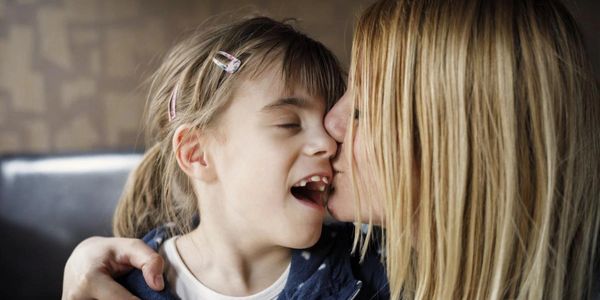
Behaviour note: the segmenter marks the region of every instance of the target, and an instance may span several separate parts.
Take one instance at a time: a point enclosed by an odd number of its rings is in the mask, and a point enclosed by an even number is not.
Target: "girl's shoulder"
[[[169,234],[169,229],[171,225],[170,224],[166,224],[156,228],[147,233],[142,239],[147,245],[153,249],[153,250],[158,251],[164,241],[165,241],[170,237]]]
[[[369,251],[362,262],[360,256],[352,253],[352,248],[354,237],[354,225],[349,223],[331,223],[323,226],[321,237],[315,245],[307,249],[293,250],[292,263],[290,271],[290,276],[284,290],[287,296],[280,299],[364,299],[388,299],[387,279],[377,251]]]
[[[136,296],[142,299],[165,300],[169,300],[178,299],[170,290],[165,278],[165,289],[159,292],[152,290],[146,283],[141,270],[134,269],[116,280]],[[164,241],[166,241],[169,237],[169,225],[164,225],[154,229],[145,235],[142,239],[145,243],[155,251],[158,251]]]

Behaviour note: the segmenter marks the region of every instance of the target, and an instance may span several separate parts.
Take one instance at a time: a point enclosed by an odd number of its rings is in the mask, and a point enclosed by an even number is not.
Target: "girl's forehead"
[[[300,82],[286,80],[286,77],[279,65],[274,65],[266,68],[263,72],[255,76],[245,76],[241,78],[234,94],[234,98],[244,98],[249,97],[256,98],[254,102],[257,104],[270,102],[279,99],[288,99],[296,98],[311,102],[320,102],[325,103],[324,97],[320,96],[311,95],[308,88]]]
[[[338,100],[337,98],[341,96],[345,85],[339,69],[329,68],[320,61],[316,61],[306,58],[313,56],[307,55],[291,55],[283,50],[275,50],[268,53],[258,53],[247,61],[246,65],[242,64],[242,70],[245,80],[239,81],[242,83],[249,81],[253,83],[262,81],[261,88],[267,87],[281,94],[291,95],[299,93],[303,94],[307,97],[318,99],[322,99],[327,106]]]

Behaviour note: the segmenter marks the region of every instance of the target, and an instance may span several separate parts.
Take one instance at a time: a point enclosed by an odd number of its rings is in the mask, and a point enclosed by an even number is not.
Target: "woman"
[[[369,7],[359,19],[354,38],[348,92],[326,117],[325,124],[330,134],[343,145],[334,165],[338,172],[328,206],[334,217],[346,221],[358,220],[384,226],[384,257],[392,298],[443,299],[494,299],[515,298],[538,299],[579,299],[592,297],[592,275],[597,262],[598,236],[600,225],[600,138],[597,117],[600,113],[596,82],[590,73],[589,64],[574,22],[562,5],[553,0],[503,1],[464,0],[450,1],[381,0]],[[82,242],[65,267],[65,295],[88,297],[123,295],[110,277],[131,266],[142,269],[148,281],[162,269],[161,260],[141,243],[131,240],[95,238]]]

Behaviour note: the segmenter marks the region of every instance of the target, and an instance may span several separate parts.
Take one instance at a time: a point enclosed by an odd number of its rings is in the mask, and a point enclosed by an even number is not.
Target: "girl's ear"
[[[192,127],[188,124],[184,124],[177,128],[173,137],[173,150],[180,168],[184,172],[193,179],[197,179],[207,182],[213,182],[216,178],[216,174],[214,167],[210,161],[209,157],[207,144],[208,140],[206,136],[198,129]]]

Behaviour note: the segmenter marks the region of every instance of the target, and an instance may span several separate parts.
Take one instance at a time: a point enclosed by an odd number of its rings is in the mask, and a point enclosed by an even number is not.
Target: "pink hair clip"
[[[172,92],[172,94],[169,103],[168,111],[169,117],[169,121],[173,121],[175,119],[176,115],[176,101],[178,88],[178,84],[176,84]]]
[[[240,60],[234,56],[226,52],[222,51],[218,51],[214,58],[212,59],[214,63],[228,73],[232,74],[236,72],[239,68],[241,64]]]

